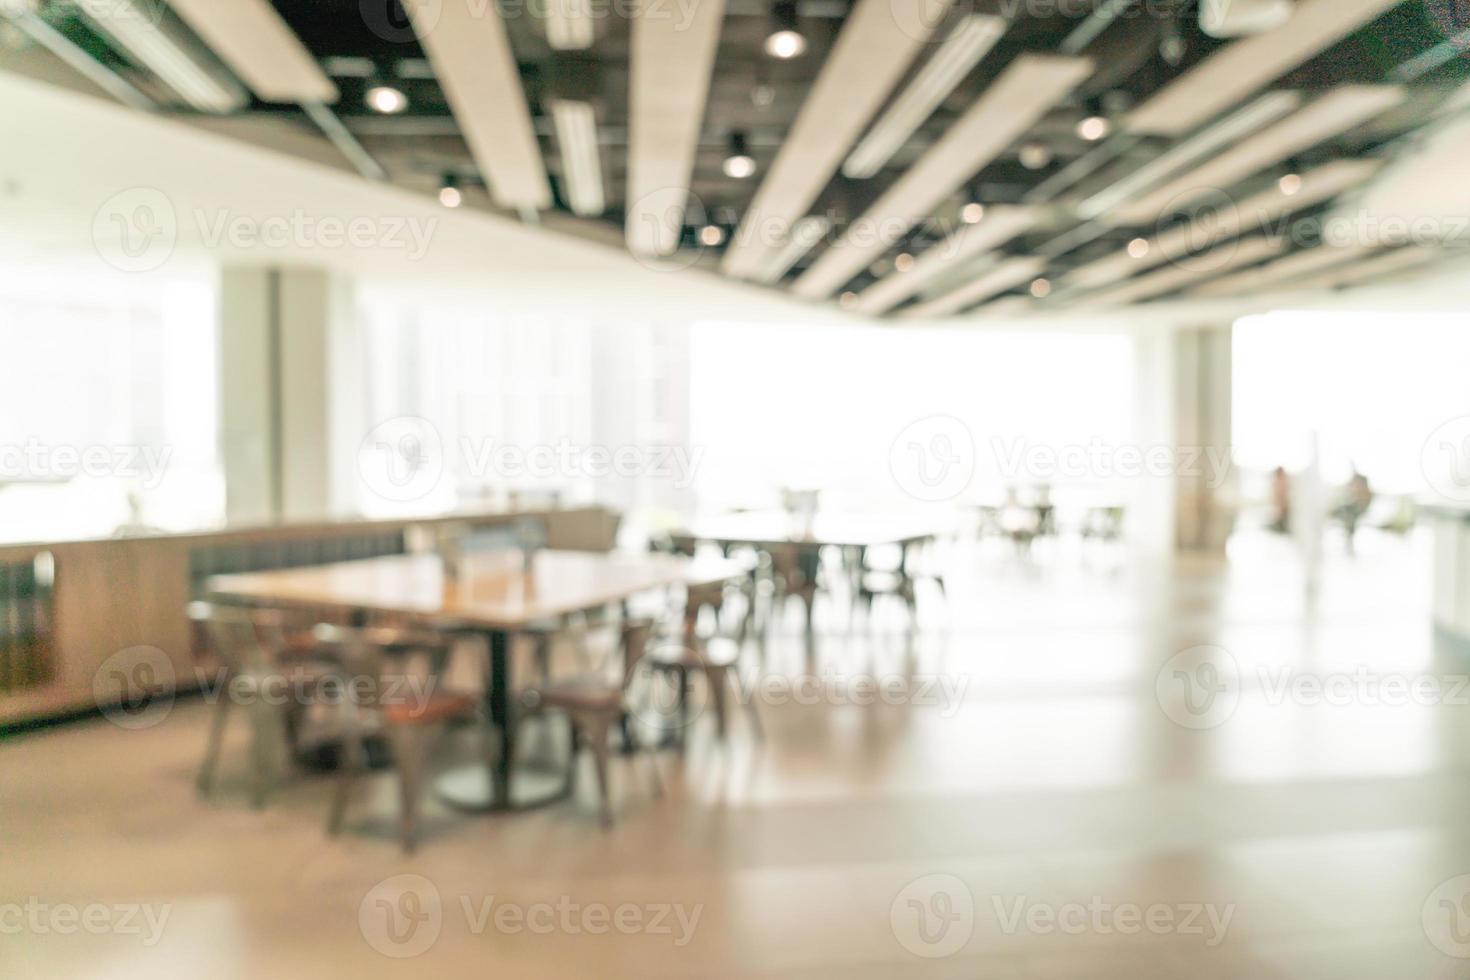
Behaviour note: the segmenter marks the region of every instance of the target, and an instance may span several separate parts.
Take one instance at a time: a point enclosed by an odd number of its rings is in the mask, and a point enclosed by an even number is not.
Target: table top
[[[700,585],[742,577],[749,571],[742,562],[707,558],[695,560],[667,555],[547,551],[536,552],[531,572],[524,571],[519,551],[497,551],[464,556],[458,581],[446,582],[442,560],[435,554],[396,556],[255,573],[215,576],[207,581],[210,594],[265,605],[320,607],[404,614],[431,622],[511,630],[618,602],[638,593],[675,585]]]
[[[749,511],[696,519],[673,535],[677,540],[748,544],[758,546],[773,546],[785,544],[808,546],[868,547],[889,544],[907,544],[934,538],[950,530],[938,522],[912,518],[898,518],[818,513],[809,528],[800,526],[792,516],[780,511]]]

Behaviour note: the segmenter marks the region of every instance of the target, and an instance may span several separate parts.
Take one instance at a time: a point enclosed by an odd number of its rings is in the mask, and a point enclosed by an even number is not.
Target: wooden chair
[[[497,745],[482,709],[483,700],[479,693],[443,690],[437,687],[447,654],[448,640],[439,634],[384,628],[353,628],[320,623],[313,632],[319,643],[331,650],[340,666],[340,676],[355,696],[345,706],[354,717],[348,717],[335,790],[328,815],[328,835],[339,834],[352,792],[365,766],[365,738],[378,731],[387,738],[399,783],[401,840],[406,853],[415,847],[419,804],[424,788],[424,771],[434,739],[452,721],[480,721],[484,730],[487,770],[492,779]],[[422,684],[412,687],[408,661],[418,652],[428,656],[429,665],[417,675]]]
[[[214,683],[215,708],[205,753],[195,783],[203,797],[212,795],[229,714],[238,700],[252,731],[250,759],[253,805],[264,807],[278,770],[284,766],[294,748],[301,718],[311,706],[311,699],[330,672],[330,667],[319,659],[317,647],[301,642],[299,635],[288,635],[285,616],[277,611],[224,606],[196,600],[186,607],[186,616],[205,634],[206,646],[218,661],[220,669]]]
[[[793,545],[779,545],[769,548],[772,575],[775,581],[774,605],[776,610],[781,610],[783,602],[792,597],[798,597],[803,604],[805,615],[804,625],[808,651],[813,650],[814,622],[814,607],[819,588],[816,573],[817,564],[805,550]]]
[[[567,793],[574,791],[578,748],[584,744],[593,755],[598,782],[601,822],[606,827],[613,823],[609,787],[610,732],[623,721],[627,707],[627,693],[647,652],[653,624],[648,620],[627,620],[621,626],[617,648],[621,655],[621,664],[616,656],[602,669],[578,676],[546,682],[525,691],[522,700],[531,713],[547,710],[560,711],[568,717],[572,732],[572,748],[567,779]],[[661,794],[662,788],[656,759],[650,752],[649,758],[655,795]]]

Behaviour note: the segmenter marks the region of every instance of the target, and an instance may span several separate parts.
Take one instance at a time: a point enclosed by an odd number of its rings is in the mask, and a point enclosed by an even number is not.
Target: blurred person
[[[1352,474],[1345,488],[1343,500],[1334,511],[1334,515],[1343,525],[1347,539],[1347,546],[1349,553],[1353,553],[1357,527],[1373,502],[1374,494],[1368,479],[1354,467]]]
[[[1283,534],[1291,532],[1291,509],[1292,487],[1290,476],[1284,467],[1279,466],[1272,473],[1271,484],[1272,520],[1268,528],[1274,532]]]

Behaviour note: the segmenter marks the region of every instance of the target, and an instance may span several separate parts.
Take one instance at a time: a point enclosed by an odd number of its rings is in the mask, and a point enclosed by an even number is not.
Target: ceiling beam
[[[625,237],[630,250],[640,255],[659,256],[671,254],[677,247],[685,219],[691,179],[723,20],[723,0],[700,0],[692,5],[686,25],[649,1],[637,6],[631,27],[630,122]]]
[[[1202,297],[1225,297],[1273,289],[1288,284],[1293,280],[1359,259],[1380,249],[1374,245],[1331,246],[1325,245],[1301,251],[1264,266],[1214,280],[1190,291],[1190,295]]]
[[[1193,257],[1181,264],[1167,268],[1084,298],[1079,305],[1094,306],[1120,306],[1143,301],[1177,291],[1196,282],[1214,278],[1280,254],[1289,246],[1289,240],[1264,236],[1242,241],[1234,241]]]
[[[1322,52],[1399,4],[1404,0],[1299,0],[1295,11],[1284,25],[1269,32],[1231,43],[1210,56],[1142,104],[1127,117],[1126,128],[1131,132],[1176,137],[1189,132]]]
[[[1213,193],[1220,193],[1242,180],[1332,138],[1343,134],[1402,102],[1406,91],[1399,87],[1359,85],[1339,87],[1309,105],[1135,201],[1123,204],[1103,218],[1116,226],[1141,226],[1186,209],[1189,205]]]
[[[1235,237],[1242,231],[1265,231],[1276,220],[1322,203],[1363,182],[1382,167],[1381,160],[1336,160],[1303,174],[1301,188],[1295,195],[1288,195],[1276,184],[1233,206],[1210,212],[1211,223],[1205,228],[1195,219],[1149,240],[1147,253],[1136,255],[1127,249],[1075,269],[1065,278],[1064,283],[1069,288],[1098,288],[1141,273],[1167,262],[1177,260],[1199,249],[1201,245]]]
[[[941,21],[952,0],[859,0],[837,38],[821,70],[723,258],[722,272],[739,278],[772,281],[770,254],[789,247],[790,232],[810,209],[860,135],[930,39],[933,26]]]
[[[444,3],[439,0],[402,0],[478,167],[497,205],[527,213],[550,208],[552,201],[544,163],[533,127],[519,71],[501,16],[495,4]]]
[[[169,5],[249,87],[263,101],[275,103],[336,103],[340,97],[340,91],[268,0],[170,0]]]
[[[820,299],[831,295],[880,255],[889,250],[900,236],[932,214],[937,205],[1000,155],[1093,72],[1093,62],[1084,58],[1024,54],[1013,62],[960,119],[855,222],[795,283],[792,290],[805,298]]]
[[[973,225],[962,225],[956,232],[923,252],[908,271],[895,271],[862,291],[849,309],[868,315],[879,315],[892,309],[943,275],[1025,233],[1035,226],[1040,216],[1040,210],[1014,207],[997,207],[989,210],[981,222]]]
[[[966,284],[946,294],[904,310],[900,315],[906,319],[920,319],[941,317],[956,314],[983,301],[1017,287],[1040,276],[1046,267],[1046,259],[1038,257],[1011,258]]]

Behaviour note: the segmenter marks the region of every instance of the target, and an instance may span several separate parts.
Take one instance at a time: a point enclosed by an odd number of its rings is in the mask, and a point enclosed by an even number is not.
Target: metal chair
[[[355,696],[344,701],[344,708],[354,715],[345,727],[338,776],[328,816],[328,834],[339,834],[352,792],[365,766],[365,737],[379,731],[387,738],[399,783],[401,840],[406,853],[415,847],[419,804],[423,791],[423,776],[433,734],[439,734],[447,724],[457,721],[481,721],[484,732],[487,769],[492,779],[497,746],[482,708],[483,700],[478,693],[441,690],[436,687],[448,652],[448,639],[438,634],[386,628],[354,628],[321,624],[312,631],[319,643],[331,650],[340,667],[339,676]],[[418,675],[423,682],[415,689],[409,683],[408,659],[417,652],[428,655],[429,667]]]
[[[245,712],[252,731],[251,755],[252,801],[257,808],[263,807],[274,782],[274,773],[283,766],[294,745],[299,723],[327,672],[311,648],[287,636],[285,616],[277,611],[223,606],[197,600],[186,607],[186,616],[207,634],[208,646],[220,664],[213,694],[216,705],[205,753],[195,782],[202,797],[212,795],[228,717],[236,701]],[[283,697],[271,693],[271,686],[295,688]]]
[[[742,611],[736,636],[732,637],[722,634],[721,621],[728,581],[692,586],[687,590],[683,620],[676,644],[658,644],[648,658],[654,673],[672,677],[678,687],[680,712],[687,712],[690,675],[698,674],[703,677],[715,713],[717,734],[723,739],[728,731],[728,690],[733,685],[748,714],[753,729],[758,737],[764,734],[755,700],[754,684],[749,691],[742,690],[741,664],[750,608]],[[707,610],[712,611],[715,628],[713,635],[703,635],[700,630],[702,615]]]
[[[580,676],[550,681],[528,689],[523,695],[523,704],[532,713],[545,710],[558,710],[568,717],[572,732],[572,747],[566,786],[569,795],[575,788],[577,749],[584,744],[592,753],[598,781],[601,821],[605,828],[613,823],[609,789],[610,732],[621,723],[627,710],[627,695],[646,654],[653,625],[650,620],[626,620],[621,626],[617,648],[621,653],[621,665],[615,656],[601,669]],[[650,752],[649,761],[655,795],[661,794],[662,788],[656,759]],[[630,735],[629,726],[624,728],[625,736]]]

